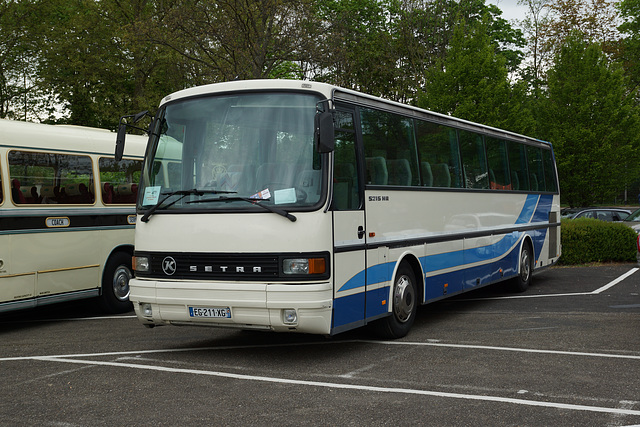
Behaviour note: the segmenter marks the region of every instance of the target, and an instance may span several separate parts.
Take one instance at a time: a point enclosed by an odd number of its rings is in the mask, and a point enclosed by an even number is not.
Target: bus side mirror
[[[118,129],[117,134],[116,141],[115,156],[115,160],[118,161],[122,160],[124,149],[126,133],[126,124],[121,122]]]
[[[126,134],[126,127],[128,126],[140,130],[144,132],[146,130],[132,125],[137,122],[148,114],[148,111],[145,110],[134,115],[127,115],[120,118],[118,130],[116,139],[115,160],[118,161],[122,160],[124,150]],[[131,118],[133,119],[131,124],[128,124],[126,119]]]
[[[328,153],[333,151],[335,146],[334,137],[334,128],[333,115],[331,111],[325,111],[323,112],[317,112],[315,119],[315,126],[316,146],[318,153]]]

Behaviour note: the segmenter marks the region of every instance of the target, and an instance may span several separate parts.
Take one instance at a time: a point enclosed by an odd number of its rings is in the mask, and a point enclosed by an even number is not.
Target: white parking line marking
[[[166,353],[175,353],[197,351],[213,351],[243,349],[257,349],[290,347],[299,346],[352,344],[357,343],[387,345],[408,346],[425,346],[485,350],[557,355],[564,356],[598,357],[600,358],[623,359],[640,360],[640,355],[581,352],[554,350],[489,346],[460,344],[436,342],[387,341],[365,340],[343,340],[345,341],[321,342],[306,342],[275,344],[226,346],[214,347],[182,348],[177,348],[113,352],[33,356],[19,356],[0,358],[0,362],[11,361],[18,361],[65,358],[80,358],[136,355]]]
[[[519,295],[511,296],[491,297],[487,297],[460,299],[457,301],[471,301],[494,300],[519,299],[534,298],[560,297],[571,296],[597,295],[607,290],[621,282],[637,272],[640,268],[632,268],[631,270],[598,289],[590,292],[581,292],[571,293],[553,294],[531,295]]]
[[[633,268],[628,272],[622,275],[616,279],[612,281],[606,285],[592,292],[592,294],[599,294],[605,291],[619,283],[627,278],[639,270],[639,268]]]
[[[143,370],[211,376],[241,380],[256,381],[292,385],[298,385],[339,389],[419,395],[446,398],[452,398],[468,400],[484,401],[559,409],[626,415],[640,416],[640,411],[621,408],[612,408],[539,401],[493,396],[440,392],[426,390],[369,386],[353,384],[324,382],[238,374],[223,372],[175,368],[137,364],[113,362],[81,360],[52,357],[36,357],[37,360],[89,365],[94,365],[129,368]]]

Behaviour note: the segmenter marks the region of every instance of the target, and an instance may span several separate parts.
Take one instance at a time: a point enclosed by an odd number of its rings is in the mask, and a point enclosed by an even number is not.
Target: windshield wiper
[[[244,201],[260,207],[270,212],[275,213],[284,217],[288,219],[292,222],[296,222],[297,217],[282,209],[272,206],[259,203],[262,199],[254,199],[242,197],[226,197],[222,196],[217,198],[196,200],[187,202],[187,204],[199,203],[218,202]]]
[[[234,194],[237,192],[231,191],[209,190],[199,189],[193,188],[195,189],[183,190],[179,190],[160,194],[166,196],[157,202],[157,203],[147,210],[141,218],[141,222],[148,222],[151,215],[157,211],[170,197],[177,195],[181,196],[172,202],[164,206],[165,209],[173,205],[188,195],[194,195],[201,196],[205,194]]]

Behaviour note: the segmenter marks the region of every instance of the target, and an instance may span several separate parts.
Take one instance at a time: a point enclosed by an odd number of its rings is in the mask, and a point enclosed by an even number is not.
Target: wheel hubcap
[[[521,258],[521,277],[522,281],[527,282],[529,278],[530,272],[530,262],[528,250],[524,249],[522,253]]]
[[[408,321],[414,309],[415,301],[414,289],[410,281],[407,276],[401,276],[396,283],[394,294],[394,313],[396,318],[403,323]]]
[[[129,281],[132,275],[129,269],[125,266],[121,266],[115,270],[113,281],[113,291],[114,295],[117,299],[121,301],[125,301],[128,299],[130,291],[129,285]]]

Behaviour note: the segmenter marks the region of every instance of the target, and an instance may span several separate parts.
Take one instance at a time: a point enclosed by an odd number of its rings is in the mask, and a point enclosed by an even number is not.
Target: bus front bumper
[[[333,288],[329,282],[308,284],[218,283],[184,282],[180,281],[168,282],[138,279],[134,278],[130,282],[130,295],[137,317],[145,326],[174,325],[193,325],[250,329],[259,329],[283,332],[297,332],[319,334],[330,334],[331,324]]]

